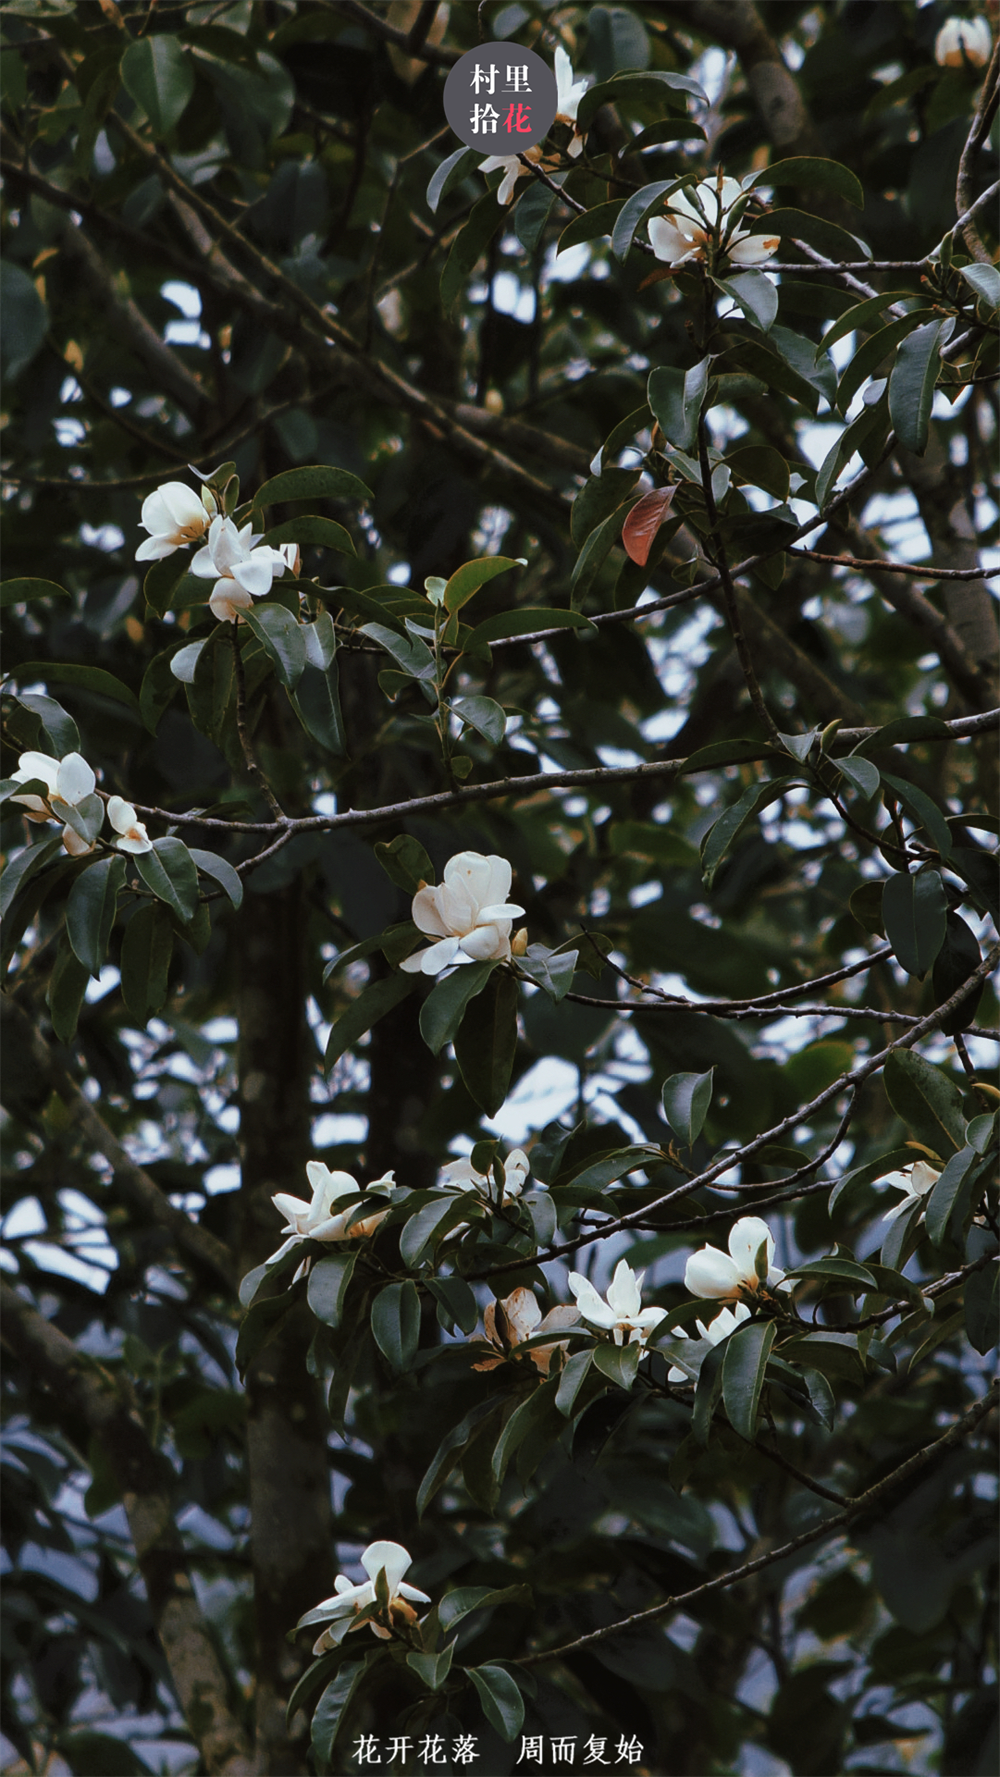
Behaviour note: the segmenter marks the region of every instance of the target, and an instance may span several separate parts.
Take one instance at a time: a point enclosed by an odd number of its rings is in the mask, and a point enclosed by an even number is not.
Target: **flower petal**
[[[732,1258],[713,1247],[707,1245],[690,1256],[686,1264],[684,1278],[685,1288],[694,1296],[709,1299],[734,1298],[738,1296],[741,1280],[740,1270]]]

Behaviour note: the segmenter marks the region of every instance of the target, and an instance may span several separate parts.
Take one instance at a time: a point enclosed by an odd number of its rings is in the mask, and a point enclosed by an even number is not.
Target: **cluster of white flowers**
[[[940,66],[981,68],[989,62],[992,49],[991,31],[987,19],[981,16],[970,19],[949,18],[938,32],[935,42],[935,59]]]
[[[36,751],[21,753],[13,778],[20,783],[40,782],[46,787],[44,796],[36,792],[12,796],[10,800],[25,807],[27,819],[34,822],[63,821],[62,844],[71,856],[85,856],[95,849],[96,839],[85,838],[74,825],[71,816],[95,795],[96,778],[93,770],[80,753],[72,752],[58,760]],[[114,843],[120,851],[136,854],[152,850],[145,826],[138,820],[135,807],[116,794],[107,800],[106,813],[116,836]]]
[[[667,203],[668,216],[651,218],[648,224],[649,239],[656,258],[675,268],[692,261],[704,261],[711,252],[722,252],[734,265],[757,266],[772,256],[780,245],[780,235],[753,234],[739,226],[742,212],[734,216],[734,207],[745,196],[738,181],[720,173],[716,179],[701,181],[690,194],[679,190]]]
[[[451,964],[485,960],[509,960],[512,953],[511,924],[525,909],[507,901],[512,881],[511,864],[498,856],[468,851],[455,855],[445,867],[443,883],[435,887],[422,886],[412,900],[412,918],[421,932],[439,940],[402,961],[401,968],[406,972],[436,975]]]
[[[394,1627],[416,1623],[417,1615],[412,1603],[431,1602],[428,1595],[404,1582],[403,1577],[412,1564],[412,1558],[403,1546],[391,1541],[379,1541],[368,1546],[359,1559],[369,1579],[357,1585],[341,1574],[335,1580],[335,1594],[301,1617],[297,1627],[301,1628],[323,1622],[329,1624],[314,1644],[313,1653],[318,1656],[336,1647],[351,1630],[364,1626],[365,1620],[377,1638],[391,1640]],[[380,1606],[377,1587],[382,1575],[389,1601]],[[361,1613],[370,1611],[378,1613],[358,1622]]]
[[[273,1194],[272,1201],[287,1223],[281,1231],[287,1238],[265,1263],[273,1265],[297,1245],[307,1240],[330,1242],[370,1236],[388,1213],[388,1208],[354,1221],[350,1220],[357,1206],[355,1200],[338,1210],[336,1204],[344,1198],[356,1199],[363,1192],[385,1196],[394,1189],[395,1175],[391,1171],[364,1188],[349,1173],[331,1170],[322,1162],[310,1160],[305,1169],[313,1193],[309,1202],[283,1192]],[[308,1273],[312,1260],[306,1256],[296,1271],[293,1282]]]
[[[169,482],[147,497],[142,506],[141,524],[150,534],[136,552],[136,560],[161,560],[180,548],[207,538],[190,563],[192,574],[215,582],[207,603],[219,621],[236,622],[240,612],[250,609],[254,598],[264,598],[270,593],[273,581],[287,570],[296,575],[300,568],[300,550],[294,542],[275,547],[260,544],[260,534],[254,534],[249,523],[238,529],[233,520],[219,512],[215,497],[207,486],[198,494],[180,482]]]
[[[566,153],[574,160],[582,153],[584,143],[583,136],[577,128],[577,113],[580,100],[587,88],[587,80],[575,82],[573,69],[566,51],[561,46],[555,51],[554,64],[557,85],[557,105],[555,121],[570,126],[572,133]],[[503,206],[509,205],[513,197],[517,179],[531,171],[524,161],[544,167],[558,165],[558,160],[545,161],[541,147],[536,145],[525,152],[523,161],[517,154],[508,156],[492,155],[481,162],[478,170],[484,174],[502,169],[504,176],[497,190],[497,200]]]

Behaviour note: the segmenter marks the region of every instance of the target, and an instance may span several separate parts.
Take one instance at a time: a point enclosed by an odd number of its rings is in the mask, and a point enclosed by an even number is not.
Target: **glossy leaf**
[[[882,911],[886,934],[902,967],[921,980],[935,960],[945,940],[948,905],[947,896],[941,876],[935,869],[923,869],[914,874],[899,872],[889,877],[883,886]]]
[[[388,1284],[375,1296],[371,1309],[371,1327],[376,1343],[395,1371],[403,1371],[410,1368],[418,1348],[420,1331],[420,1304],[416,1288],[411,1281]]]
[[[944,1158],[964,1146],[965,1130],[961,1096],[956,1086],[942,1071],[909,1049],[894,1050],[887,1060],[884,1075],[885,1088],[890,1103],[913,1137]]]
[[[497,964],[492,960],[475,962],[458,968],[438,981],[421,1008],[419,1023],[421,1034],[432,1053],[438,1054],[443,1046],[453,1040],[465,1015],[471,1000],[481,993]]]
[[[663,1085],[661,1095],[664,1113],[671,1128],[683,1146],[690,1148],[700,1135],[712,1100],[714,1068],[703,1074],[681,1073],[671,1076]]]
[[[724,1344],[723,1381],[723,1403],[731,1425],[743,1437],[752,1442],[755,1438],[758,1408],[769,1355],[777,1329],[773,1321],[751,1321],[731,1334]]]
[[[67,901],[66,914],[67,934],[74,954],[95,979],[99,976],[105,960],[117,906],[117,898],[125,878],[125,865],[121,856],[103,858],[87,866],[76,878]]]
[[[151,851],[130,855],[129,864],[136,869],[148,888],[175,913],[179,920],[186,923],[193,919],[198,909],[198,883],[195,863],[186,845],[176,837],[154,840]]]
[[[503,1668],[494,1664],[487,1664],[468,1669],[468,1675],[476,1689],[487,1721],[506,1742],[513,1742],[522,1729],[524,1718],[524,1705],[518,1685]]]

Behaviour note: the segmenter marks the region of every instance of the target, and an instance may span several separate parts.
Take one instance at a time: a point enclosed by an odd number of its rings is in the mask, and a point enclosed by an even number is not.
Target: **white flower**
[[[736,179],[725,177],[699,182],[692,197],[680,190],[668,200],[669,217],[653,217],[648,224],[649,239],[656,257],[674,267],[696,259],[704,260],[711,248],[722,249],[730,260],[739,265],[757,265],[771,257],[780,244],[780,236],[753,235],[726,218],[744,193]]]
[[[904,1192],[904,1197],[882,1217],[883,1222],[890,1222],[911,1210],[928,1195],[940,1176],[940,1171],[930,1166],[927,1162],[920,1160],[905,1168],[891,1172],[874,1181],[875,1185],[885,1185]]]
[[[571,1271],[568,1280],[583,1319],[597,1329],[612,1332],[615,1345],[638,1343],[644,1344],[649,1334],[666,1316],[667,1310],[659,1307],[641,1308],[640,1288],[644,1273],[635,1274],[624,1259],[617,1266],[605,1302],[590,1282],[580,1274]]]
[[[201,538],[217,512],[216,500],[207,488],[199,495],[181,482],[168,482],[145,499],[141,513],[141,527],[151,533],[148,540],[142,542],[136,553],[136,559],[142,561],[161,559],[175,552],[178,548]]]
[[[684,1284],[691,1294],[700,1298],[738,1301],[743,1295],[756,1293],[761,1287],[756,1270],[756,1256],[761,1247],[765,1246],[767,1261],[766,1287],[790,1289],[791,1284],[784,1281],[784,1272],[773,1264],[775,1242],[767,1225],[760,1217],[741,1217],[730,1231],[728,1256],[708,1244],[690,1256],[685,1269]]]
[[[475,1171],[469,1158],[462,1158],[449,1163],[442,1168],[441,1177],[446,1184],[463,1189],[474,1188],[491,1203],[496,1203],[497,1191],[492,1178]],[[523,1150],[514,1149],[503,1163],[504,1180],[501,1207],[519,1197],[530,1171],[530,1164]]]
[[[270,592],[273,579],[282,577],[286,567],[297,570],[297,547],[293,544],[284,545],[281,549],[258,545],[260,537],[253,534],[249,523],[238,531],[232,519],[216,516],[211,522],[207,544],[195,556],[191,564],[192,575],[216,580],[209,599],[210,608],[220,621],[234,622],[241,611],[251,608],[253,598],[263,598]]]
[[[987,19],[980,16],[970,20],[952,17],[948,19],[937,35],[935,42],[935,59],[939,65],[951,67],[983,67],[989,62],[992,48],[991,32]]]
[[[288,1237],[266,1263],[273,1265],[296,1245],[306,1240],[334,1241],[369,1236],[388,1213],[388,1208],[347,1225],[358,1204],[354,1201],[338,1212],[335,1206],[343,1197],[357,1198],[363,1190],[384,1195],[394,1187],[394,1173],[390,1172],[367,1187],[361,1187],[353,1177],[345,1172],[331,1170],[323,1162],[311,1161],[305,1167],[313,1196],[309,1203],[281,1191],[272,1196],[272,1202],[287,1222],[281,1232]],[[293,1282],[308,1272],[311,1262],[307,1257],[296,1271]]]
[[[21,754],[13,778],[19,782],[42,781],[46,786],[47,793],[44,798],[36,793],[12,796],[10,800],[24,806],[27,819],[34,822],[43,822],[49,819],[64,820],[66,807],[76,808],[95,791],[96,778],[92,769],[79,753],[71,752],[58,761],[48,755],[33,750]],[[93,843],[84,839],[67,821],[63,826],[62,841],[65,849],[71,856],[82,856],[93,850]]]
[[[558,1305],[543,1317],[535,1295],[526,1287],[518,1287],[508,1298],[490,1303],[485,1310],[483,1318],[487,1340],[497,1355],[489,1355],[472,1366],[477,1371],[490,1371],[506,1361],[518,1345],[538,1334],[565,1329],[580,1322],[580,1311],[571,1305]],[[551,1344],[534,1348],[526,1354],[543,1375],[547,1375],[555,1352],[566,1350],[566,1341],[555,1341]],[[471,1343],[481,1345],[486,1341],[477,1339]]]
[[[480,163],[478,170],[484,174],[501,168],[505,174],[497,190],[497,198],[500,205],[505,206],[511,202],[517,179],[526,175],[530,170],[517,155],[503,156],[492,155]],[[523,158],[537,164],[542,161],[542,148],[537,145],[526,150]]]
[[[700,1338],[714,1347],[735,1330],[743,1322],[750,1318],[750,1309],[743,1303],[737,1303],[735,1309],[723,1308],[707,1326],[700,1319],[695,1322]],[[673,1383],[690,1381],[685,1372],[673,1365],[668,1372],[667,1381]],[[675,1338],[687,1340],[688,1336],[682,1329],[672,1328],[670,1334]]]
[[[588,88],[586,79],[574,83],[574,72],[567,52],[561,46],[556,49],[554,60],[557,88],[556,120],[573,125],[573,135],[567,151],[570,158],[576,158],[581,154],[584,144],[583,137],[575,127],[580,99]]]
[[[402,961],[402,970],[436,975],[453,962],[509,959],[511,954],[510,933],[513,919],[524,912],[523,908],[507,901],[513,876],[510,863],[496,855],[487,856],[471,851],[455,855],[445,866],[443,883],[436,887],[422,887],[413,898],[412,917],[421,932],[440,940]]]
[[[377,1603],[376,1582],[383,1571],[388,1587],[389,1599],[381,1622],[368,1621],[373,1633],[382,1640],[391,1640],[393,1623],[409,1624],[417,1620],[411,1602],[430,1602],[428,1595],[404,1582],[403,1577],[412,1564],[412,1558],[403,1546],[391,1541],[380,1541],[367,1546],[359,1560],[370,1579],[355,1585],[342,1574],[335,1579],[335,1594],[304,1615],[297,1626],[302,1627],[326,1620],[331,1625],[320,1636],[313,1648],[314,1656],[334,1648],[351,1629],[361,1626],[350,1620],[361,1612]]]
[[[134,854],[149,852],[153,848],[144,824],[138,821],[135,808],[121,797],[116,795],[110,798],[107,805],[108,819],[119,837],[116,841],[117,850]]]

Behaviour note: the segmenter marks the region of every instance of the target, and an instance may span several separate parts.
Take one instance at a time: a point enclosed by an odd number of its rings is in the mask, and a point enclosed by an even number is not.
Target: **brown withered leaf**
[[[630,560],[641,566],[647,565],[654,540],[661,526],[668,517],[676,492],[676,486],[668,486],[651,492],[642,497],[630,510],[623,524],[622,541]]]

